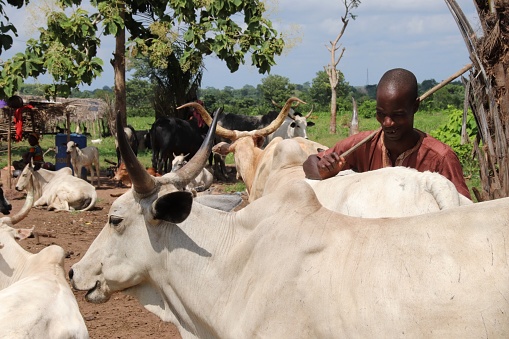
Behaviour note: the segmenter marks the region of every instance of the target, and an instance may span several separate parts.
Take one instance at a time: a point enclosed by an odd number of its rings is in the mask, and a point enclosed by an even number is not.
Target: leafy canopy
[[[0,83],[0,97],[8,97],[15,93],[26,78],[48,73],[52,75],[54,84],[46,88],[47,96],[67,96],[72,89],[83,83],[90,85],[93,79],[102,73],[103,61],[97,57],[97,50],[100,45],[100,34],[116,36],[125,28],[129,34],[128,46],[131,54],[135,55],[139,53],[150,56],[152,64],[163,66],[171,53],[175,41],[179,40],[184,46],[180,64],[183,70],[196,70],[202,65],[204,56],[213,55],[224,61],[231,72],[235,72],[245,61],[246,56],[250,55],[252,63],[262,74],[268,72],[275,63],[274,57],[281,54],[284,46],[284,39],[272,26],[271,22],[263,17],[265,10],[263,3],[257,0],[210,0],[192,1],[184,0],[154,1],[131,0],[124,2],[113,0],[95,0],[90,3],[97,12],[90,13],[80,8],[81,0],[60,0],[61,11],[51,13],[48,17],[47,28],[41,28],[39,40],[30,40],[24,53],[19,53],[2,65]],[[16,33],[15,27],[7,21],[7,25],[0,25],[0,34],[10,31]],[[8,49],[12,44],[6,36],[0,35],[0,41],[4,49]],[[8,0],[9,4],[17,4],[20,9],[25,3],[21,1]],[[0,16],[2,13],[3,0],[0,0]]]

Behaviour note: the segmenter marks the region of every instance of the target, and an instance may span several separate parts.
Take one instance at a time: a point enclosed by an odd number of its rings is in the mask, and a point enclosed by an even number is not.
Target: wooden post
[[[11,155],[11,135],[12,115],[12,108],[9,108],[8,130],[7,137],[8,157],[8,164],[7,162],[8,170],[8,188],[12,190],[12,184]]]

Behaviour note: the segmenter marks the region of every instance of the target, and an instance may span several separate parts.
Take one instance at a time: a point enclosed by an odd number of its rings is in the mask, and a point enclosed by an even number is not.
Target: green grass
[[[308,135],[310,139],[332,148],[337,141],[347,137],[349,132],[349,125],[351,118],[351,113],[337,115],[337,134],[329,134],[330,112],[314,112],[309,120],[314,122],[316,125],[308,129]],[[435,113],[425,112],[418,112],[415,116],[415,127],[425,132],[430,132],[446,122],[448,118],[447,114],[439,112]],[[115,142],[113,137],[108,137],[103,139],[101,144],[96,144],[100,153],[100,164],[102,171],[111,166],[104,159],[116,162]],[[155,119],[148,117],[128,117],[128,123],[133,126],[136,130],[149,129]],[[21,159],[21,155],[28,150],[29,146],[27,141],[23,141],[18,143],[12,142],[12,161]],[[379,125],[375,118],[365,118],[359,117],[359,127],[360,131],[377,129]],[[44,152],[51,147],[55,147],[55,135],[46,135],[40,140],[40,144]],[[145,167],[151,167],[151,151],[147,150],[138,154],[138,158]],[[7,147],[4,142],[0,147],[0,164],[1,168],[7,166]],[[478,175],[474,175],[466,181],[469,188],[474,187],[480,187],[479,179]],[[54,163],[56,154],[52,152],[45,155],[45,160]],[[236,186],[239,184],[233,184],[231,188],[231,192],[243,191],[245,187]],[[226,159],[226,164],[234,164],[233,155],[229,154]],[[87,145],[92,145],[91,140],[98,137],[87,137]],[[71,130],[74,130],[74,126],[71,126]]]

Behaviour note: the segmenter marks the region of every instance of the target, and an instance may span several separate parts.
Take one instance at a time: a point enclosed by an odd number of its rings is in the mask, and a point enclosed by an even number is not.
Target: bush
[[[463,168],[464,174],[468,176],[479,172],[479,166],[476,159],[473,158],[473,144],[470,142],[466,144],[461,144],[461,131],[463,116],[463,111],[449,106],[447,109],[448,121],[435,130],[431,131],[429,134],[450,146],[458,156]],[[478,131],[477,126],[473,114],[469,111],[466,124],[466,131],[470,141],[474,139]]]

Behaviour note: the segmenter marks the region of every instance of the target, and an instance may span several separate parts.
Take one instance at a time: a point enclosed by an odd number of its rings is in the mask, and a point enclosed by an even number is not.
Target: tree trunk
[[[115,51],[113,55],[114,57],[112,61],[114,72],[114,83],[115,103],[114,118],[119,111],[124,124],[122,125],[127,126],[126,107],[126,89],[125,76],[126,72],[125,57],[125,41],[126,37],[125,28],[119,31],[115,41],[116,41]],[[110,120],[110,128],[113,134],[116,135],[116,130],[114,120],[113,118],[113,125]],[[120,15],[123,22],[125,18],[125,7],[120,8]]]
[[[483,33],[478,36],[473,30],[455,0],[445,0],[451,12],[459,27],[469,51],[474,68],[470,74],[469,87],[466,93],[470,93],[468,100],[477,122],[480,136],[474,142],[474,147],[480,166],[480,174],[482,186],[482,192],[474,190],[477,200],[486,200],[509,196],[509,147],[508,143],[509,135],[509,95],[507,88],[509,81],[508,69],[509,65],[509,34],[507,22],[509,15],[509,0],[474,0]]]
[[[335,134],[336,132],[337,118],[337,93],[335,88],[332,88],[331,95],[331,111],[330,122],[329,131],[331,134]]]

